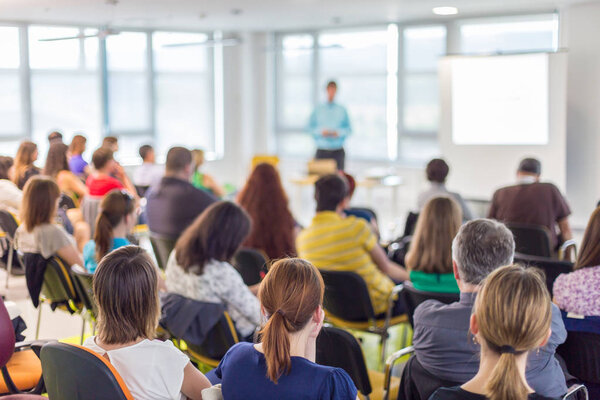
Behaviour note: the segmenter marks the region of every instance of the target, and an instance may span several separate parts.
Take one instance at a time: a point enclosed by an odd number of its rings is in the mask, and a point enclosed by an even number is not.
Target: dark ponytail
[[[135,205],[135,200],[128,192],[116,189],[105,195],[100,205],[100,212],[96,220],[94,235],[94,241],[96,245],[95,253],[96,261],[99,262],[111,250],[113,237],[113,229],[120,223],[123,218],[133,212]]]

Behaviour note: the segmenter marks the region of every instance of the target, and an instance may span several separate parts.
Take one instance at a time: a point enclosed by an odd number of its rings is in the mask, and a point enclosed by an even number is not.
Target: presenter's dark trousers
[[[345,166],[345,152],[343,148],[339,149],[333,150],[318,149],[315,158],[318,159],[333,159],[336,161],[338,170],[343,171]]]

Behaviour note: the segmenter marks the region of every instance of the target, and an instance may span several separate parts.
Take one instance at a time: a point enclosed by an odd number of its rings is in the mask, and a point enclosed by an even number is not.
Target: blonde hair
[[[486,395],[490,400],[526,400],[528,395],[528,387],[521,377],[517,366],[516,357],[539,346],[548,334],[551,323],[551,301],[545,282],[538,270],[517,265],[512,265],[499,268],[490,274],[476,299],[474,311],[481,338],[491,351],[500,354],[500,359],[495,366],[485,387]]]
[[[12,181],[17,185],[19,185],[19,181],[25,176],[25,174],[29,168],[33,167],[34,160],[33,156],[37,150],[37,146],[35,143],[28,141],[23,141],[18,148],[13,167],[14,169],[14,175]]]
[[[405,259],[405,264],[409,270],[422,271],[428,273],[452,273],[452,242],[462,224],[462,212],[457,202],[448,197],[436,197],[427,202],[419,216],[411,244]]]
[[[191,150],[191,152],[195,170],[198,170],[200,166],[204,163],[205,159],[205,154],[204,150],[200,149],[193,149],[195,150]]]

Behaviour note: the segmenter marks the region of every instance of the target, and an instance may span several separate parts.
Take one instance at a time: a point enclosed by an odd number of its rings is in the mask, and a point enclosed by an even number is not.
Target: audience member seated
[[[69,146],[69,167],[72,172],[79,177],[84,178],[90,173],[90,169],[87,162],[83,159],[82,154],[85,152],[87,139],[81,135],[75,135],[72,140]]]
[[[196,149],[192,151],[192,155],[194,163],[194,172],[192,176],[192,184],[197,188],[206,191],[211,194],[219,198],[223,197],[225,195],[225,191],[223,187],[217,183],[213,177],[200,171],[205,160],[204,155],[204,151],[200,149]]]
[[[143,163],[135,170],[133,178],[134,184],[137,186],[147,187],[155,185],[159,183],[164,174],[164,169],[162,166],[155,164],[155,152],[152,146],[148,145],[144,145],[139,148],[139,154],[142,159]]]
[[[199,189],[194,188],[189,181],[192,171],[192,157],[190,151],[182,147],[172,147],[167,154],[165,175],[161,180],[158,186],[153,187],[146,193],[147,203],[146,211],[149,228],[151,232],[175,239],[211,204],[217,200],[213,196]]]
[[[410,279],[406,270],[388,259],[384,251],[377,242],[377,238],[366,221],[352,216],[345,217],[343,212],[347,205],[346,201],[348,190],[345,179],[336,174],[322,176],[315,184],[315,197],[317,205],[317,214],[313,219],[310,226],[302,231],[297,238],[297,249],[299,256],[313,263],[317,268],[325,270],[352,271],[356,273],[364,279],[368,289],[373,307],[376,314],[384,313],[388,306],[388,299],[394,287],[394,281],[399,282]],[[403,302],[398,301],[394,311],[396,315],[404,312]]]
[[[92,164],[94,168],[93,172],[89,175],[86,181],[90,196],[101,197],[107,193],[114,189],[127,189],[133,195],[137,194],[135,188],[125,173],[124,169],[114,160],[112,150],[103,147],[96,150],[92,156]],[[112,176],[113,174],[116,178]]]
[[[70,170],[68,160],[67,158],[68,146],[61,142],[50,145],[46,159],[46,163],[42,174],[52,177],[57,183],[61,192],[70,195],[75,195],[79,198],[81,198],[88,194],[88,190],[84,183]]]
[[[459,206],[451,197],[436,197],[429,200],[425,205],[419,217],[414,235],[413,235],[409,250],[405,258],[405,265],[410,273],[410,278],[415,288],[426,291],[452,293],[458,293],[459,291],[453,272],[452,261],[452,241],[461,226],[462,214]]]
[[[113,154],[117,152],[119,150],[118,139],[117,137],[113,136],[107,136],[103,138],[102,146],[100,147],[110,150]]]
[[[359,209],[355,209],[350,206],[351,200],[355,191],[356,187],[356,182],[353,176],[347,173],[342,171],[342,174],[346,179],[348,187],[348,193],[345,200],[346,202],[346,209],[344,209],[344,214],[347,216],[354,216],[366,220],[371,226],[373,230],[377,237],[379,237],[379,230],[377,221],[374,217],[373,219],[371,214],[365,211]]]
[[[240,192],[237,198],[237,202],[251,216],[252,226],[250,234],[244,242],[244,246],[261,250],[271,259],[275,260],[286,257],[294,257],[296,253],[295,241],[297,230],[295,220],[289,209],[287,196],[284,190],[277,170],[271,164],[261,163],[256,166],[250,175],[244,187]]]
[[[557,247],[561,241],[572,239],[572,234],[568,219],[571,212],[567,202],[557,187],[550,183],[540,182],[541,164],[537,159],[527,158],[520,162],[517,173],[517,184],[499,189],[494,193],[488,217],[507,223],[520,223],[533,224],[547,227],[550,232],[552,246]],[[556,232],[557,224],[561,235],[560,241]]]
[[[414,317],[414,329],[413,344],[417,360],[428,371],[441,379],[453,382],[467,382],[475,376],[478,370],[479,345],[468,339],[470,318],[477,294],[483,281],[495,270],[502,266],[509,265],[513,262],[515,244],[512,233],[502,224],[496,221],[485,219],[477,219],[466,223],[461,227],[453,243],[453,269],[460,291],[460,301],[449,305],[433,300],[426,301],[417,307]],[[538,351],[530,353],[526,372],[527,380],[535,391],[546,396],[554,397],[564,395],[567,390],[564,374],[555,356],[555,349],[566,340],[566,331],[558,307],[552,304],[552,334],[548,343]],[[507,284],[507,290],[514,290]],[[517,295],[510,292],[506,296]]]
[[[350,400],[357,399],[357,390],[351,379],[343,369],[316,364],[316,339],[323,324],[324,312],[322,307],[324,288],[323,281],[317,269],[309,263],[300,259],[285,259],[277,262],[270,269],[260,287],[259,295],[261,306],[266,322],[261,332],[261,342],[257,344],[245,343],[236,344],[226,354],[215,371],[215,376],[222,381],[222,396],[228,400],[252,398],[257,399],[323,399]]]
[[[35,166],[34,163],[38,157],[37,145],[35,143],[28,141],[24,141],[20,145],[17,151],[13,166],[10,168],[9,173],[10,180],[17,185],[21,191],[28,179],[40,173],[40,169]]]
[[[22,253],[34,253],[39,254],[46,259],[57,255],[70,266],[75,264],[83,265],[83,260],[76,246],[74,238],[66,232],[62,226],[53,222],[56,217],[57,206],[60,195],[59,187],[51,178],[43,176],[35,176],[28,181],[23,192],[23,200],[20,212],[21,224],[17,230],[15,237],[16,248]]]
[[[456,200],[462,210],[462,216],[463,220],[471,220],[473,217],[471,212],[468,206],[462,197],[458,193],[448,191],[445,185],[446,179],[449,173],[449,165],[442,159],[436,159],[431,160],[427,165],[426,170],[427,179],[430,185],[428,189],[422,192],[418,195],[417,206],[419,212],[423,209],[426,203],[432,198],[442,196],[449,196]]]
[[[587,226],[581,245],[579,254],[574,266],[574,272],[559,275],[554,282],[553,291],[554,301],[559,308],[567,312],[583,316],[595,316],[600,317],[600,208],[597,208],[592,214]]]
[[[150,258],[144,250],[136,246],[126,246],[112,252],[102,259],[93,278],[93,289],[98,311],[97,335],[89,338],[85,341],[84,346],[107,358],[119,374],[135,399],[202,399],[201,391],[211,386],[209,380],[192,365],[187,356],[175,347],[171,341],[155,340],[155,330],[158,324],[160,313],[157,271]]]
[[[8,172],[13,164],[13,158],[5,156],[0,156],[0,209],[8,211],[16,215],[18,214],[22,199],[22,191],[8,178]]]
[[[94,239],[89,241],[85,246],[83,250],[83,255],[85,266],[89,273],[94,273],[97,267],[97,263],[107,254],[113,250],[130,244],[127,235],[130,234],[137,221],[137,212],[136,201],[134,197],[126,191],[115,189],[108,193],[102,200],[100,204],[100,212],[98,215],[94,232]]]
[[[63,136],[61,132],[57,131],[53,131],[49,133],[47,138],[49,143],[49,145],[51,145],[55,143],[63,143]]]
[[[199,301],[224,304],[235,324],[236,329],[244,338],[251,340],[254,332],[260,324],[260,306],[256,297],[244,283],[241,276],[229,262],[238,249],[250,230],[250,219],[242,209],[230,202],[218,202],[207,208],[182,234],[168,260],[166,271],[166,283],[168,291]]]
[[[528,354],[545,345],[550,337],[552,314],[550,298],[543,279],[535,269],[526,269],[520,266],[505,266],[491,273],[477,297],[474,307],[474,312],[470,319],[470,329],[474,341],[480,344],[480,353],[479,370],[473,378],[461,386],[438,389],[429,400],[458,400],[462,399],[485,400],[500,400],[515,399],[543,400],[552,398],[536,393],[526,378],[526,368],[528,360]],[[562,397],[552,396],[557,399]]]

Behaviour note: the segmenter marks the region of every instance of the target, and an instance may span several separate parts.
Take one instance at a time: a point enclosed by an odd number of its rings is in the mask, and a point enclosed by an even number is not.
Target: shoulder
[[[428,400],[477,400],[479,399],[484,400],[485,396],[480,395],[468,392],[464,390],[461,387],[457,386],[456,387],[444,388],[440,388],[435,391]]]
[[[231,347],[223,358],[221,362],[222,367],[230,365],[238,365],[239,361],[246,358],[251,357],[258,356],[261,354],[254,349],[254,344],[247,342],[239,342]]]
[[[455,320],[457,315],[461,315],[465,313],[470,315],[470,309],[461,310],[455,306],[458,303],[446,304],[436,300],[431,299],[425,301],[418,306],[417,307],[414,314],[414,322],[416,326],[418,324],[435,325],[439,324],[443,326],[446,319],[450,319]]]
[[[95,251],[96,244],[95,244],[94,240],[89,240],[84,246],[83,250],[83,254],[84,258],[89,255],[94,253]]]
[[[330,399],[355,399],[357,394],[357,390],[352,380],[346,371],[340,368],[321,366],[317,366],[322,369],[327,375],[320,389],[319,398]]]

